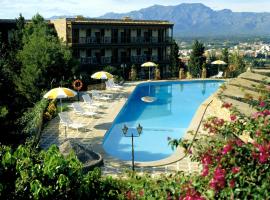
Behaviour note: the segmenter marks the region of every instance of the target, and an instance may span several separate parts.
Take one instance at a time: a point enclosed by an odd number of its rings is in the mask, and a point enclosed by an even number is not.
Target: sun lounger
[[[90,110],[90,111],[85,110],[79,103],[75,102],[74,104],[73,102],[73,106],[75,113],[86,116],[90,116],[92,117],[96,115],[97,115],[97,113],[93,111]]]
[[[222,78],[223,76],[222,77],[223,73],[222,71],[219,71],[217,75],[212,76],[209,78]]]
[[[120,85],[115,83],[113,79],[109,79],[108,81],[111,86],[117,88],[122,88],[124,87]]]
[[[100,92],[96,90],[92,90],[91,92],[92,94],[92,98],[96,100],[104,100],[105,101],[112,100],[112,96],[109,94],[105,94]]]
[[[68,128],[78,129],[77,130],[77,131],[81,128],[86,128],[87,124],[83,124],[78,122],[76,122],[72,120],[71,119],[68,114],[67,112],[60,112],[62,113],[58,113],[60,119],[60,123],[64,126]]]
[[[91,98],[89,94],[85,94],[83,95],[82,96],[82,97],[84,101],[85,105],[87,105],[89,107],[99,107],[103,105],[102,103],[98,102],[94,102],[92,98]]]
[[[117,90],[117,91],[121,88],[117,87],[114,87],[111,85],[112,84],[107,81],[105,82],[106,86],[106,90]]]

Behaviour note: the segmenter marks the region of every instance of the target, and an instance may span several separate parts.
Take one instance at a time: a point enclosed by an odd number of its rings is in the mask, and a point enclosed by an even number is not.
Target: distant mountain
[[[174,23],[174,35],[177,36],[266,36],[270,35],[270,13],[237,12],[232,12],[231,10],[227,9],[217,11],[210,8],[200,3],[195,3],[189,4],[185,3],[180,5],[172,6],[166,6],[156,5],[136,11],[125,13],[115,13],[111,12],[99,17],[102,18],[107,18],[118,19],[127,16],[131,17],[133,19],[156,20],[168,20]]]

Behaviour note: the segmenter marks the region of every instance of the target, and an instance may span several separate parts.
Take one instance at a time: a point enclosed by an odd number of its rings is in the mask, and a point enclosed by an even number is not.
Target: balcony
[[[101,59],[101,64],[110,64],[112,59],[111,58],[113,57],[108,57],[102,56]]]
[[[167,42],[166,43],[172,42],[172,37],[161,38],[159,37],[120,37],[116,38],[108,37],[81,37],[79,38],[73,38],[73,43],[78,44],[155,44]],[[72,41],[70,37],[68,41]]]
[[[81,58],[80,59],[81,64],[103,65],[114,64],[115,64],[119,65],[123,63],[136,64],[141,64],[148,61],[152,61],[158,63],[166,63],[170,61],[170,57],[168,56],[167,56],[163,58],[158,58],[158,56],[150,55],[139,55],[137,56],[116,57],[108,56],[94,57],[96,56]]]
[[[81,65],[82,64],[98,64],[97,59],[96,57],[86,57],[84,58],[80,58]]]

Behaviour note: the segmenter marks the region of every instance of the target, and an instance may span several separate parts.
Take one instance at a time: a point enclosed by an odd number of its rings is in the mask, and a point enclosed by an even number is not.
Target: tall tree
[[[20,98],[22,97],[16,93],[16,88],[15,81],[17,81],[17,76],[20,71],[21,67],[21,62],[18,60],[16,55],[22,46],[22,34],[24,27],[24,22],[25,24],[24,18],[20,15],[18,19],[16,19],[16,28],[13,30],[9,41],[4,43],[0,43],[0,93],[6,95],[2,95],[0,99],[0,130],[6,130],[7,133],[16,132],[16,127],[14,123],[18,117],[21,113],[23,106],[24,99]],[[7,134],[4,136],[8,136]]]
[[[66,46],[54,35],[54,31],[48,26],[43,17],[38,14],[32,18],[32,23],[27,24],[24,31],[23,42],[23,46],[22,50],[18,53],[18,57],[22,63],[22,67],[20,75],[16,84],[20,93],[25,96],[29,103],[34,103],[41,98],[41,91],[50,88],[50,84],[53,78],[59,83],[63,76],[67,79],[71,79],[74,71],[73,61],[71,53],[67,46]]]
[[[222,52],[221,59],[229,65],[229,53],[228,48],[224,48],[223,50],[222,48]]]
[[[202,67],[203,65],[206,61],[206,59],[204,55],[205,48],[203,44],[204,43],[201,43],[197,40],[196,39],[192,46],[192,51],[189,62],[188,67],[188,69],[192,76],[195,77],[198,75],[201,75]]]
[[[178,75],[179,67],[179,47],[176,41],[174,39],[173,42],[171,56],[171,72],[172,76],[176,76]]]
[[[244,61],[243,56],[240,55],[239,52],[235,52],[231,54],[229,58],[230,68],[230,75],[231,77],[235,77],[244,72],[246,68],[246,65]]]

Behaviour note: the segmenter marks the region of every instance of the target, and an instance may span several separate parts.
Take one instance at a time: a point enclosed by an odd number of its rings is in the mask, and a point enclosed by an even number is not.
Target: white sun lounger
[[[219,71],[217,75],[211,76],[211,78],[222,78],[223,72],[224,71]]]
[[[82,107],[81,107],[79,103],[76,102],[72,104],[74,109],[75,113],[86,116],[90,116],[92,117],[96,115],[97,115],[97,113],[92,111],[87,111]]]
[[[105,82],[106,86],[106,90],[115,90],[117,91],[121,88],[115,87],[114,87],[111,85],[112,84],[107,81]]]
[[[64,126],[68,128],[78,129],[77,130],[77,131],[81,128],[86,128],[87,124],[83,124],[78,122],[76,122],[72,120],[71,119],[68,114],[67,112],[60,112],[62,113],[58,113],[58,115],[60,119],[60,123]]]
[[[91,98],[89,94],[86,94],[82,95],[82,97],[84,101],[85,104],[89,107],[99,107],[103,105],[103,103],[98,102],[94,102],[92,98]]]
[[[108,81],[111,86],[117,88],[121,88],[119,89],[123,88],[123,86],[116,84],[113,79],[109,79]]]
[[[110,94],[104,94],[100,92],[96,91],[98,90],[93,90],[91,91],[92,93],[92,98],[96,100],[104,100],[105,101],[112,100],[112,98]]]

